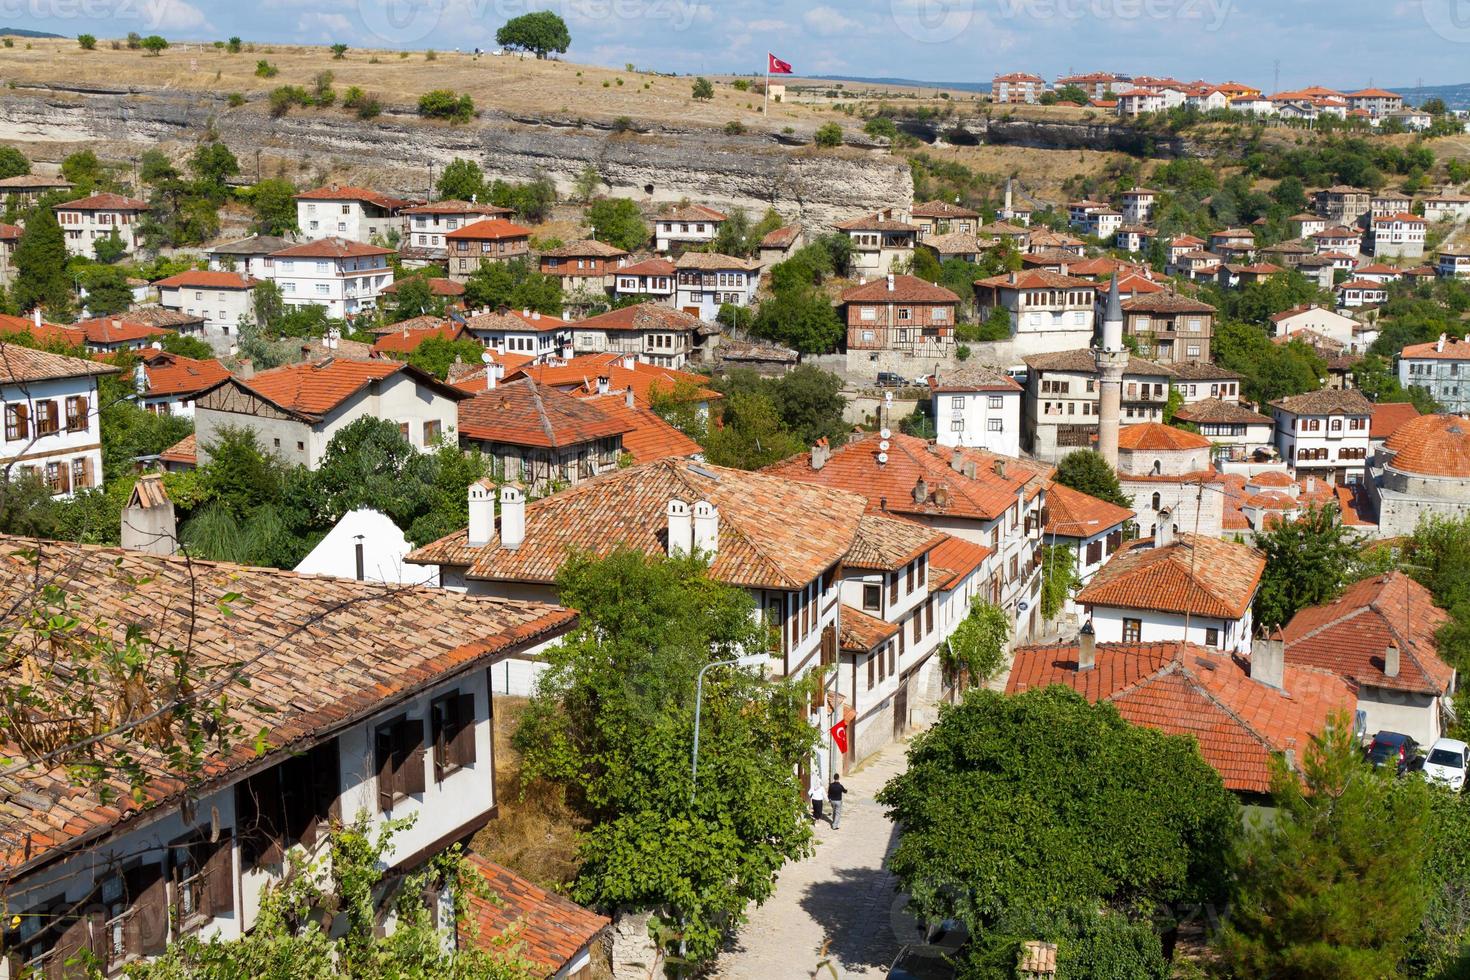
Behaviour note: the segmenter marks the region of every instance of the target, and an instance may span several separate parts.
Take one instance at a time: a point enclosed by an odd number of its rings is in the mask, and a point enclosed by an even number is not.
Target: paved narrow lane
[[[835,831],[825,822],[818,825],[816,852],[810,859],[783,869],[774,894],[764,905],[753,910],[749,921],[720,960],[714,975],[722,980],[782,980],[813,977],[832,978],[832,971],[817,968],[825,952],[838,978],[882,978],[907,938],[896,933],[909,930],[897,912],[904,905],[892,875],[885,869],[885,859],[897,840],[892,826],[873,797],[884,784],[904,768],[906,744],[889,745],[843,782],[849,791],[840,830]]]

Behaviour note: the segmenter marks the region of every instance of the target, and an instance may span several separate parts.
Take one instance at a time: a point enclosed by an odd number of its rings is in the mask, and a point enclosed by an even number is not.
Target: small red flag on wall
[[[791,64],[783,61],[768,52],[768,70],[770,74],[789,74],[793,72]]]
[[[830,732],[832,739],[839,750],[842,754],[846,754],[848,750],[848,723],[845,719],[838,722],[830,728]]]

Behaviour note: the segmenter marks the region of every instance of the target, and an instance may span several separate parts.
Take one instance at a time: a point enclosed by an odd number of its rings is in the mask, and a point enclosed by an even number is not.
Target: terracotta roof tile
[[[319,362],[288,365],[259,373],[247,380],[233,378],[225,382],[235,384],[283,409],[308,417],[317,418],[325,415],[370,385],[401,371],[443,393],[464,396],[411,366],[391,360],[354,360],[334,358]]]
[[[54,205],[55,210],[105,210],[128,211],[147,211],[149,207],[148,202],[113,193],[100,193],[83,198]]]
[[[466,329],[463,324],[444,319],[438,326],[425,328],[404,328],[391,333],[383,333],[372,345],[372,352],[377,353],[393,353],[406,355],[413,352],[425,341],[436,338],[451,341],[459,340],[465,335]]]
[[[1003,274],[975,281],[976,285],[996,289],[1050,289],[1063,288],[1096,290],[1098,284],[1088,279],[1069,276],[1043,269],[1033,269],[1020,272]]]
[[[1372,404],[1356,389],[1321,389],[1313,392],[1283,398],[1270,402],[1271,406],[1280,408],[1294,415],[1325,415],[1338,414],[1372,416]]]
[[[248,290],[259,284],[260,280],[238,273],[225,271],[189,270],[154,282],[153,285],[165,288],[171,287],[209,289],[227,289]]]
[[[710,568],[713,577],[728,584],[786,590],[800,590],[843,558],[853,542],[865,501],[856,495],[764,475],[669,458],[603,475],[527,504],[525,539],[517,551],[502,549],[496,536],[485,547],[469,548],[464,530],[409,555],[409,562],[461,564],[440,556],[467,558],[471,579],[550,583],[567,557],[576,551],[602,556],[620,547],[650,554],[667,554],[668,502],[675,499],[690,503],[708,499],[719,511],[718,550]]]
[[[893,284],[891,290],[886,277],[876,279],[868,283],[848,288],[842,291],[839,298],[843,303],[862,302],[897,302],[904,303],[915,302],[941,304],[957,304],[960,297],[946,288],[909,275],[897,275],[892,277]]]
[[[850,605],[843,604],[840,618],[840,646],[842,651],[852,653],[868,653],[898,634],[902,628],[902,624],[888,622]]]
[[[617,423],[629,427],[622,434],[622,449],[631,456],[634,463],[645,463],[669,457],[689,457],[701,455],[704,449],[695,441],[651,410],[636,404],[628,406],[625,394],[612,393],[607,395],[591,395],[582,399]]]
[[[250,733],[263,732],[264,754],[246,738],[227,749],[206,748],[206,776],[185,784],[172,768],[168,754],[133,740],[128,748],[140,756],[150,783],[143,804],[134,804],[125,778],[115,771],[94,784],[78,785],[60,769],[26,769],[10,777],[27,792],[11,795],[0,813],[1,865],[15,871],[50,859],[56,850],[82,847],[77,834],[118,824],[143,810],[176,811],[187,790],[193,797],[227,782],[233,773],[281,759],[305,740],[336,732],[382,710],[433,680],[485,667],[518,647],[550,638],[574,622],[574,613],[555,606],[467,595],[437,588],[366,583],[102,547],[0,537],[0,588],[8,605],[28,601],[35,575],[87,600],[88,609],[118,638],[134,626],[159,647],[189,644],[197,664],[225,682],[229,722]],[[241,663],[250,686],[227,680],[227,671]],[[22,754],[18,748],[5,746],[9,758]]]
[[[1212,443],[1202,435],[1159,423],[1150,422],[1121,427],[1118,437],[1119,448],[1123,450],[1142,451],[1185,451],[1210,447]]]
[[[129,319],[124,314],[117,317],[105,317],[83,320],[73,325],[72,329],[80,331],[87,344],[105,344],[124,343],[158,337],[173,333],[173,330]]]
[[[680,385],[689,386],[691,396],[710,403],[723,398],[721,393],[705,387],[711,381],[708,376],[640,362],[634,356],[615,353],[603,353],[578,356],[557,364],[537,364],[522,366],[515,374],[532,378],[545,387],[553,387],[579,396],[597,394],[599,378],[608,378],[610,392],[621,392],[632,388],[637,406],[649,408],[655,393],[673,394]],[[507,374],[507,381],[515,377]]]
[[[1089,584],[1076,597],[1080,605],[1153,610],[1236,620],[1244,616],[1253,599],[1266,561],[1262,554],[1251,547],[1215,538],[1179,533],[1174,544],[1159,549],[1146,540],[1132,541],[1097,571]]]
[[[791,247],[804,230],[799,223],[778,228],[766,234],[760,242],[760,249],[773,248],[785,249]]]
[[[973,254],[985,251],[996,246],[994,240],[982,239],[971,233],[959,232],[950,233],[930,235],[923,240],[922,244],[943,255]]]
[[[628,255],[627,251],[609,244],[592,239],[578,239],[541,252],[541,257],[568,258],[584,257],[615,258]]]
[[[1109,701],[1128,722],[1174,734],[1194,736],[1204,759],[1219,772],[1227,788],[1239,792],[1264,793],[1270,789],[1270,756],[1291,749],[1299,758],[1336,712],[1353,711],[1356,701],[1347,684],[1329,672],[1288,664],[1282,691],[1251,679],[1244,663],[1213,650],[1177,643],[1097,644],[1094,668],[1079,672],[1077,647],[1066,645],[1017,648],[1006,691],[1013,694],[1058,683],[1072,688],[1091,701]]]
[[[728,216],[721,212],[703,205],[691,204],[672,208],[656,215],[654,221],[672,221],[721,222],[728,220]]]
[[[930,375],[930,389],[937,393],[966,392],[1015,392],[1021,390],[1021,386],[1009,375],[999,370],[979,365],[961,365],[952,371]]]
[[[676,269],[686,269],[702,271],[717,271],[732,270],[752,272],[760,269],[760,261],[739,258],[719,253],[705,252],[686,252],[674,262]]]
[[[153,397],[169,395],[185,396],[201,392],[230,376],[230,371],[216,359],[195,359],[162,351],[147,350],[141,353],[148,383],[147,395]]]
[[[572,328],[580,329],[642,331],[662,329],[666,330],[699,332],[709,326],[698,317],[680,310],[651,303],[642,303],[616,309],[573,323]]]
[[[1175,418],[1192,423],[1239,424],[1271,425],[1274,421],[1269,417],[1256,412],[1236,401],[1212,398],[1181,406],[1175,413]]]
[[[118,373],[118,368],[88,360],[39,350],[10,343],[0,342],[0,383],[7,384],[27,383],[53,379],[98,376]]]
[[[1354,583],[1335,602],[1301,609],[1284,629],[1287,662],[1328,669],[1359,684],[1441,696],[1449,689],[1455,671],[1440,658],[1435,640],[1437,632],[1451,619],[1448,613],[1434,605],[1429,591],[1399,570]],[[1400,669],[1397,678],[1384,674],[1385,649],[1392,644],[1400,649]]]
[[[316,201],[350,201],[365,202],[392,211],[400,210],[414,202],[389,196],[369,188],[345,185],[328,185],[295,194],[295,200]]]
[[[845,565],[856,569],[886,571],[900,570],[917,558],[935,549],[947,537],[943,533],[908,520],[865,514],[860,521],[857,536],[844,561]]]
[[[629,422],[612,417],[586,400],[574,398],[553,388],[543,388],[527,377],[501,384],[494,388],[459,404],[459,431],[462,438],[486,442],[545,448],[564,448],[613,437],[628,431]]]
[[[1387,402],[1374,403],[1370,426],[1370,439],[1388,439],[1401,426],[1407,422],[1419,417],[1420,413],[1412,403],[1408,402],[1391,403]]]
[[[485,898],[473,893],[468,897],[468,916],[473,920],[478,944],[488,950],[500,949],[494,941],[505,936],[519,956],[530,961],[547,976],[555,975],[568,965],[610,925],[609,919],[535,885],[506,868],[471,853],[468,859],[471,867],[483,877],[491,897]]]
[[[476,215],[509,217],[515,213],[512,209],[491,204],[471,202],[460,200],[441,200],[402,208],[400,213],[410,215],[416,214],[441,215]]]
[[[1451,337],[1446,339],[1442,350],[1438,349],[1439,345],[1437,341],[1404,346],[1400,354],[1400,358],[1453,360],[1470,360],[1470,341],[1460,337]]]
[[[431,295],[441,297],[456,297],[463,296],[465,291],[464,285],[448,278],[440,277],[431,277],[427,279]],[[383,288],[382,293],[386,295],[397,295],[400,286],[408,279],[398,279]]]
[[[1038,371],[1052,370],[1085,373],[1097,373],[1095,353],[1089,347],[1073,350],[1038,354],[1023,359],[1027,366]],[[1172,377],[1174,373],[1172,366],[1159,364],[1130,355],[1124,369],[1126,375]]]
[[[196,437],[194,433],[190,434],[166,449],[160,454],[160,458],[165,461],[190,465],[197,465],[197,448]]]
[[[1212,314],[1216,312],[1216,308],[1207,303],[1172,292],[1161,292],[1148,295],[1142,295],[1125,300],[1121,304],[1124,312],[1197,313],[1205,313]]]
[[[446,240],[470,240],[479,241],[518,238],[528,238],[531,234],[530,229],[503,219],[487,219],[470,224],[445,234]]]
[[[951,202],[940,200],[932,200],[927,202],[914,205],[910,211],[914,217],[926,217],[943,219],[952,218],[965,218],[974,219],[980,216],[978,212]]]
[[[1470,479],[1470,420],[1460,416],[1435,414],[1413,419],[1401,425],[1385,443],[1385,449],[1394,452],[1390,466],[1400,471],[1429,476]]]
[[[1133,520],[1135,516],[1132,510],[1091,496],[1054,481],[1048,489],[1046,508],[1048,517],[1044,533],[1049,536],[1085,539],[1121,526],[1125,522]]]
[[[394,250],[337,237],[328,237],[287,247],[271,254],[271,258],[335,258],[364,257],[393,254]]]

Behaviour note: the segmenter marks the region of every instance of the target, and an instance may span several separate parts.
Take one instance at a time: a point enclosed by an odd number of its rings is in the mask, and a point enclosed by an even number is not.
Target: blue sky
[[[257,42],[346,43],[358,47],[465,49],[492,46],[495,29],[508,18],[531,9],[554,9],[568,20],[574,41],[568,60],[678,72],[728,72],[760,69],[768,47],[803,73],[909,77],[945,81],[984,81],[998,71],[1029,70],[1051,77],[1066,71],[1104,70],[1217,80],[1233,79],[1271,88],[1278,60],[1282,88],[1318,83],[1339,87],[1470,82],[1470,0],[955,0],[819,0],[802,4],[768,0],[206,0],[0,0],[0,25],[104,36],[158,32],[177,40],[209,40],[235,35]]]

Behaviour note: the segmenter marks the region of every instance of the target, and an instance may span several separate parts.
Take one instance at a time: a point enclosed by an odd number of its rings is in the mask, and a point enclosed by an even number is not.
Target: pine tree
[[[37,306],[55,308],[67,306],[70,300],[70,291],[66,271],[67,254],[63,233],[52,210],[48,208],[36,208],[31,215],[14,253],[13,260],[17,272],[13,290],[13,303],[22,310],[29,310]]]

